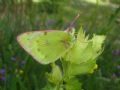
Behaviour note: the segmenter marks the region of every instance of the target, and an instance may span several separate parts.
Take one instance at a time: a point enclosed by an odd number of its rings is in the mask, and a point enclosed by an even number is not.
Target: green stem
[[[62,76],[62,80],[57,83],[55,89],[56,90],[60,90],[61,86],[62,86],[63,78]],[[50,64],[51,66],[55,64],[55,62],[54,62]]]
[[[57,86],[56,84],[56,90],[60,90],[60,84],[59,82]]]

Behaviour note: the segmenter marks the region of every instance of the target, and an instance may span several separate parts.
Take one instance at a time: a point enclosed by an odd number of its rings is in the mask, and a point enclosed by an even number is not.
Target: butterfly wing
[[[43,64],[48,64],[55,61],[56,60],[66,53],[70,48],[71,46],[72,36],[67,32],[63,31],[59,31],[53,30],[55,31],[39,31],[27,32],[22,34],[17,37],[17,39],[21,46],[35,59],[39,62]]]

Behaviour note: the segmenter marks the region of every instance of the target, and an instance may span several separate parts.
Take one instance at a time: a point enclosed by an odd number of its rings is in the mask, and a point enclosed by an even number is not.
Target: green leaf
[[[103,41],[105,40],[105,36],[98,35],[94,35],[93,38],[88,40],[88,36],[86,39],[85,34],[82,29],[83,28],[81,28],[78,33],[76,40],[76,41],[71,49],[66,54],[63,58],[64,58],[63,65],[64,70],[63,68],[66,78],[69,74],[69,77],[73,77],[73,76],[81,74],[92,73],[97,67],[96,61],[98,56],[100,55],[103,49],[102,48]]]
[[[85,38],[85,35],[81,29],[78,33],[77,37],[77,41],[75,42],[73,46],[69,51],[69,53],[68,51],[64,57],[64,60],[69,61],[72,63],[80,64],[86,62],[90,60],[94,60],[101,54],[102,50],[102,44],[105,38],[105,36],[96,35],[95,34],[93,38],[89,40]]]
[[[97,65],[95,61],[96,60],[93,60],[91,61],[79,64],[75,64],[71,63],[68,68],[67,72],[69,76],[73,76],[81,74],[92,73],[93,73],[94,70],[97,69]]]
[[[85,32],[83,30],[82,26],[81,26],[78,32],[77,37],[77,42],[80,43],[86,41],[87,39],[85,36]]]
[[[91,73],[93,73],[96,68],[97,70],[97,67],[96,60],[90,60],[90,61],[79,64],[72,63],[68,61],[64,61],[63,63],[64,73],[64,77],[67,78],[75,77],[77,75]]]
[[[91,49],[92,46],[90,42],[88,43],[80,43],[82,44],[75,43],[75,44],[70,51],[66,54],[65,59],[65,60],[69,61],[73,63],[79,64],[84,62],[91,58],[92,56],[92,52],[91,54],[92,47]]]
[[[54,84],[47,83],[45,87],[43,88],[42,89],[43,90],[63,90],[63,88],[61,87],[58,88],[57,85],[52,85]],[[41,90],[41,89],[40,89],[40,90]]]
[[[55,84],[59,84],[59,83],[62,79],[62,73],[58,65],[54,64],[52,64],[52,72],[51,73],[47,73],[48,81]]]
[[[105,36],[101,35],[94,35],[92,39],[93,44],[93,48],[97,53],[100,49],[101,50],[102,45],[104,40],[105,40]]]
[[[41,89],[44,90],[57,90],[54,88],[56,87],[50,84],[48,82],[45,87]]]
[[[81,84],[78,80],[77,78],[73,78],[69,79],[66,81],[65,88],[67,90],[83,90],[81,88]]]

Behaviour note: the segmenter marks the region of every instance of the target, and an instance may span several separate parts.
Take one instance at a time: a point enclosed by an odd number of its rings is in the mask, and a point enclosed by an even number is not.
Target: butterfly
[[[35,60],[42,64],[48,64],[54,62],[61,57],[72,47],[73,35],[70,35],[72,34],[66,31],[52,30],[45,30],[43,31],[34,31],[26,32],[22,34],[20,34],[17,38],[17,40],[24,50],[30,54]]]

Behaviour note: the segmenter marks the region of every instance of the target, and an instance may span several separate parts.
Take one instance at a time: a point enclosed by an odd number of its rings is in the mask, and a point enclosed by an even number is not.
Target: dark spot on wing
[[[47,39],[45,42],[45,45],[49,45],[49,43]]]
[[[28,37],[27,40],[30,40]]]
[[[38,48],[37,50],[39,53],[40,49],[40,48]]]
[[[62,42],[65,47],[66,48],[67,48],[71,45],[70,44],[67,40],[60,40],[61,44]]]
[[[45,58],[47,58],[46,54],[44,57]]]
[[[44,35],[47,35],[47,32],[45,30]]]
[[[39,40],[36,40],[36,43],[39,43]]]

